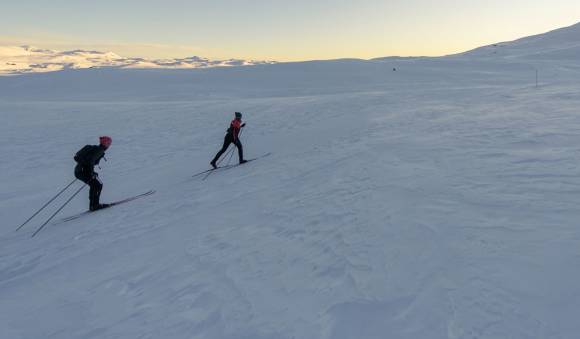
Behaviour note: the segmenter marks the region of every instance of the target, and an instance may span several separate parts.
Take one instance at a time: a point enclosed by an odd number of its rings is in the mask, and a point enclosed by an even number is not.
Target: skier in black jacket
[[[77,152],[74,158],[77,163],[74,172],[76,178],[89,185],[90,189],[89,193],[90,211],[94,211],[100,209],[108,207],[110,204],[103,204],[99,203],[100,196],[103,185],[101,181],[99,180],[98,175],[94,170],[94,166],[99,164],[100,160],[104,158],[105,152],[110,146],[112,142],[111,138],[107,136],[100,136],[100,145],[87,145]]]

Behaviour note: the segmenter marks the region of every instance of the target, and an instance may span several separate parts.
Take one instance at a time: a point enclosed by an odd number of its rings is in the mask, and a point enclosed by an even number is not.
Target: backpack
[[[92,159],[95,151],[96,146],[92,145],[87,145],[82,148],[75,154],[74,159],[78,164],[85,166],[94,166],[94,163],[92,163]]]

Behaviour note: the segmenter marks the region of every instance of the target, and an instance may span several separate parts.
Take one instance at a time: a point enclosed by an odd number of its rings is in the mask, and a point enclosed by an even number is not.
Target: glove
[[[246,123],[244,123],[240,126],[242,127],[245,127]]]
[[[98,178],[98,173],[94,172],[92,175],[93,180],[94,179]]]

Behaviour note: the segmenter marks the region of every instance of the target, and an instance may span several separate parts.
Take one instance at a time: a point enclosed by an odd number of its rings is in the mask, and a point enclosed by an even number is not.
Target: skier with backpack
[[[76,178],[90,186],[89,197],[89,210],[93,211],[108,207],[109,207],[109,204],[101,204],[99,201],[103,185],[101,181],[99,180],[98,175],[94,170],[94,166],[99,164],[100,160],[104,158],[105,152],[110,146],[112,142],[111,138],[107,136],[101,136],[99,139],[99,145],[87,145],[78,151],[74,157],[74,159],[77,163],[74,172]]]
[[[213,168],[217,168],[216,162],[232,143],[238,148],[239,163],[242,164],[247,162],[243,156],[243,148],[241,143],[239,139],[239,134],[241,130],[245,125],[245,123],[242,123],[242,114],[239,112],[235,112],[235,117],[230,124],[230,125],[224,138],[224,142],[221,150],[216,154],[214,158],[210,163]]]

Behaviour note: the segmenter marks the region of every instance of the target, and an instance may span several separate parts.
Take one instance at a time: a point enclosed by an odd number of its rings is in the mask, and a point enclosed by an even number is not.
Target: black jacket
[[[86,175],[90,175],[94,174],[94,166],[99,164],[100,160],[104,157],[105,153],[105,147],[101,145],[86,145],[75,155],[75,159],[78,163],[77,168],[74,172],[81,171]]]

